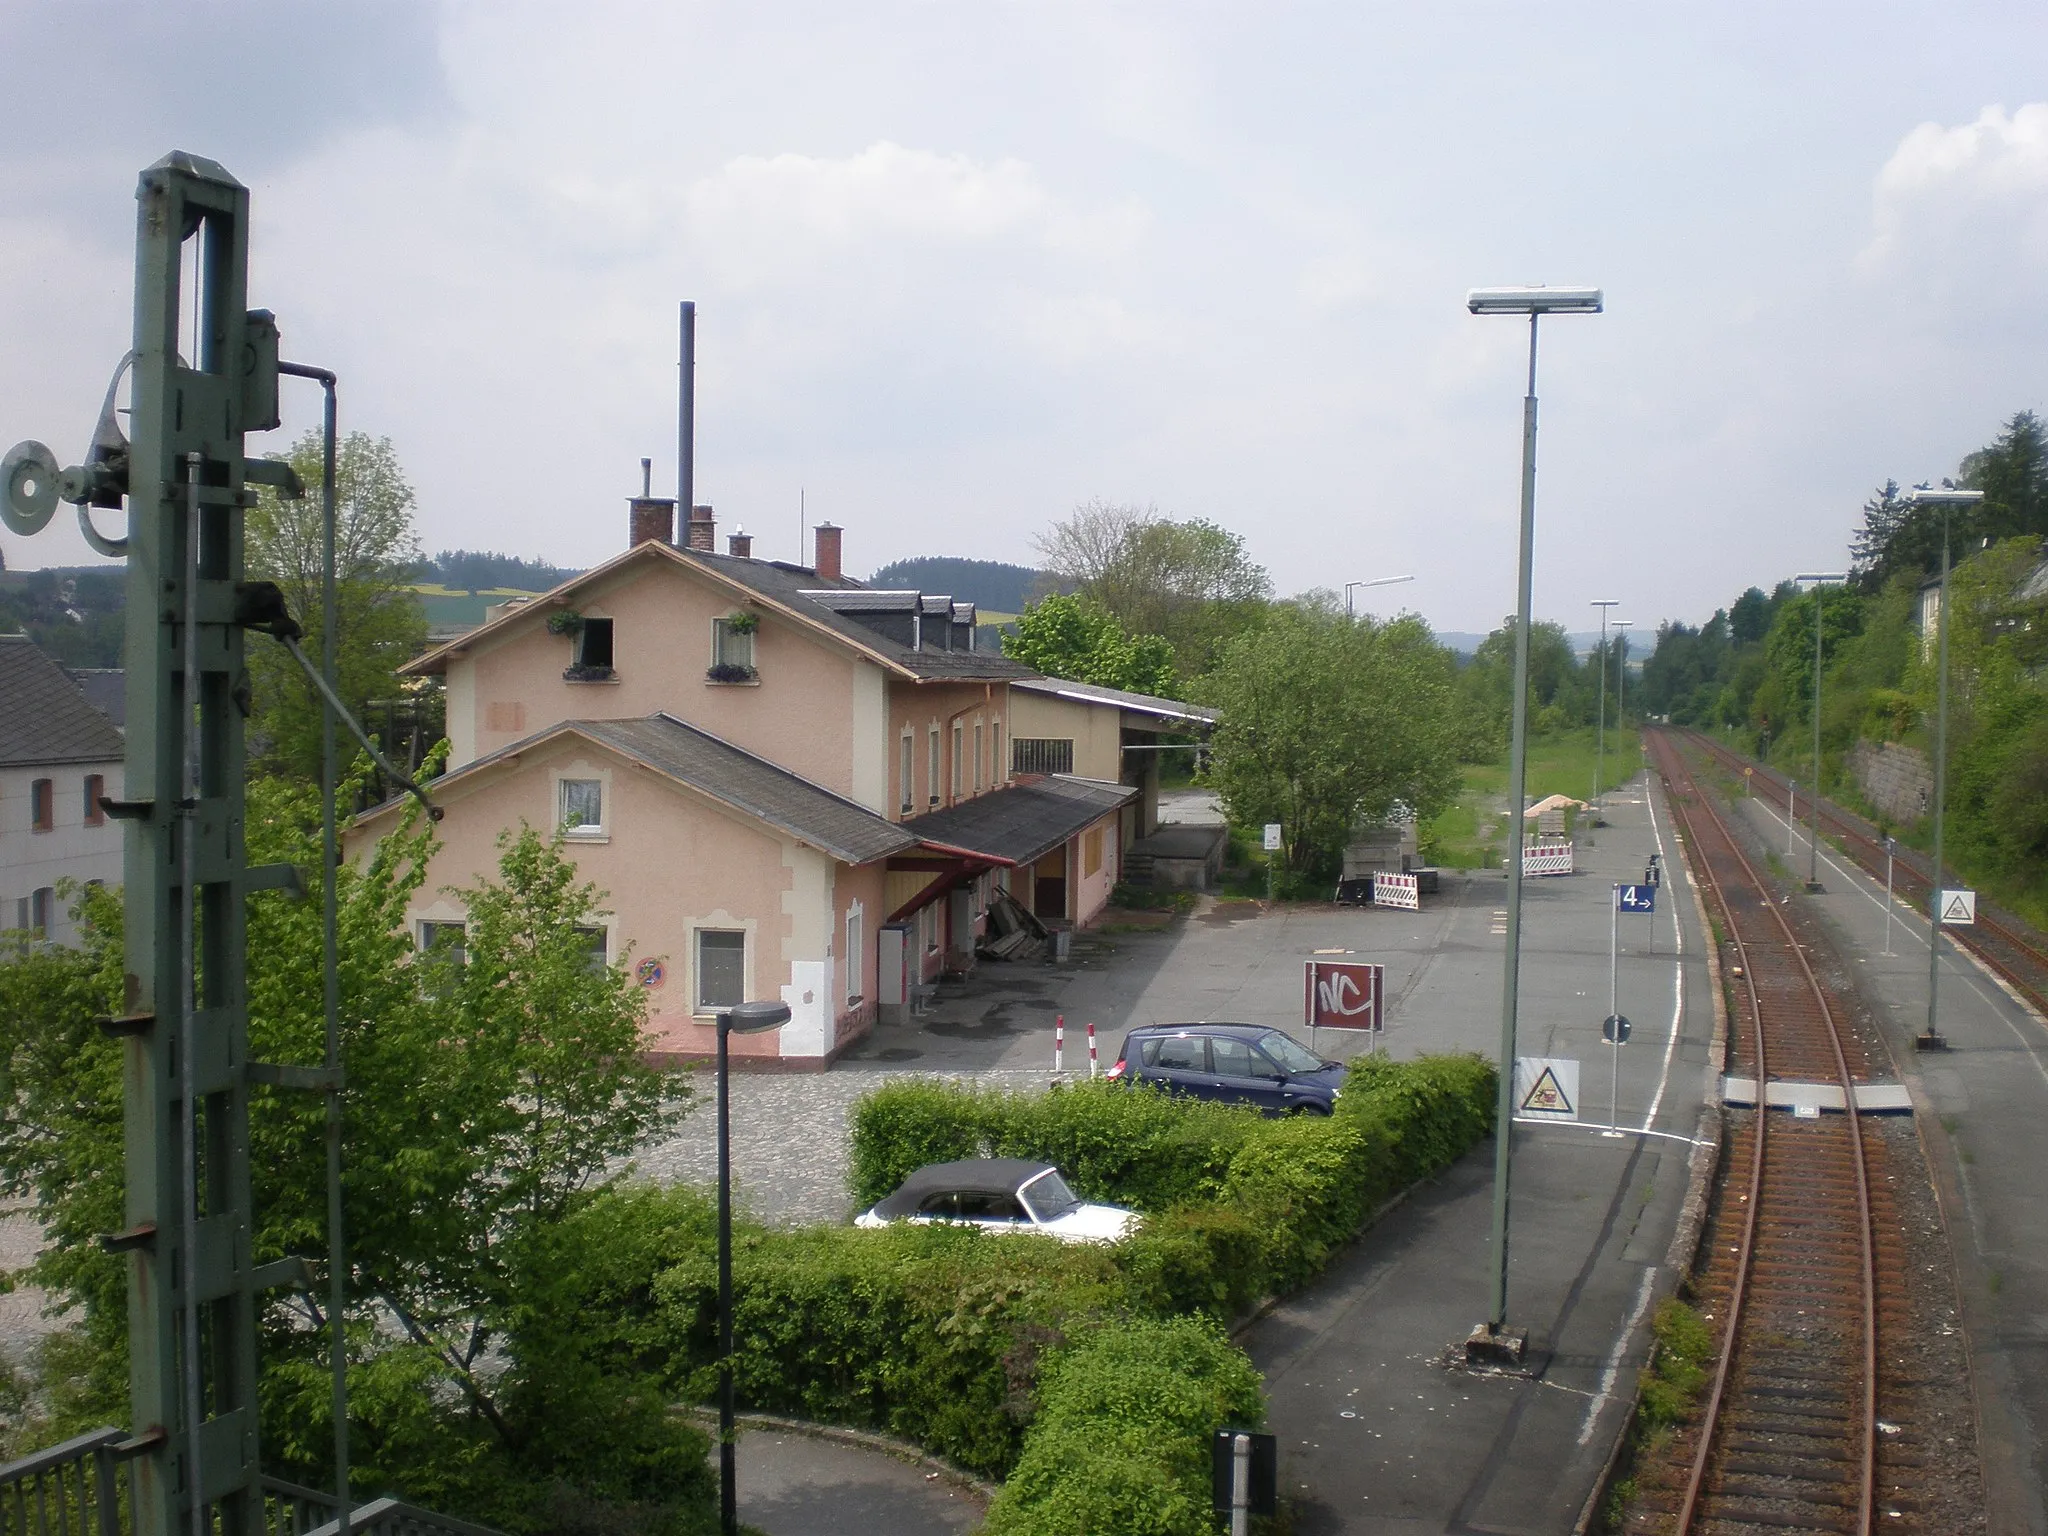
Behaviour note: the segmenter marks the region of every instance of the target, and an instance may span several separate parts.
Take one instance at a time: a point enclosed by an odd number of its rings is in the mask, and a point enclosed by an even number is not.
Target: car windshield
[[[1311,1073],[1321,1070],[1324,1064],[1321,1059],[1284,1034],[1276,1032],[1265,1036],[1259,1041],[1263,1049],[1288,1073]]]
[[[1083,1203],[1071,1191],[1057,1171],[1050,1169],[1025,1184],[1019,1192],[1035,1219],[1042,1223],[1054,1220],[1078,1208]]]

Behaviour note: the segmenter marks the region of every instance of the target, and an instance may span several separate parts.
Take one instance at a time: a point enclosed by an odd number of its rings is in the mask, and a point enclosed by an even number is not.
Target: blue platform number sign
[[[1616,905],[1619,911],[1647,914],[1654,913],[1656,887],[1648,884],[1621,885],[1616,888]]]

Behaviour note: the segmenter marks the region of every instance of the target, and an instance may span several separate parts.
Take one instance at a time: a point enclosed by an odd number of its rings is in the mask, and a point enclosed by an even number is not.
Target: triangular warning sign
[[[1942,914],[1944,922],[1967,920],[1973,916],[1970,906],[1965,896],[1958,892],[1951,892]]]
[[[1539,1075],[1524,1098],[1520,1107],[1525,1112],[1545,1113],[1575,1116],[1575,1110],[1552,1069],[1546,1066]]]

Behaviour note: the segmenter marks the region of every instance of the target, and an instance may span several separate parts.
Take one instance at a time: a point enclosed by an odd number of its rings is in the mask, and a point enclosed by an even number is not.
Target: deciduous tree
[[[1132,635],[1109,612],[1088,598],[1055,594],[1029,607],[1019,616],[1015,633],[1003,635],[1004,654],[1051,676],[1154,695],[1170,696],[1175,684],[1172,648],[1158,635]]]

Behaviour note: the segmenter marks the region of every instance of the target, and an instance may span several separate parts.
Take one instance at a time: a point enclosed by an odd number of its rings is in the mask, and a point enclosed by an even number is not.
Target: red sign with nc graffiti
[[[1368,962],[1310,960],[1305,967],[1305,1025],[1315,1029],[1330,1028],[1374,1031],[1384,1028],[1383,999],[1384,966]]]

